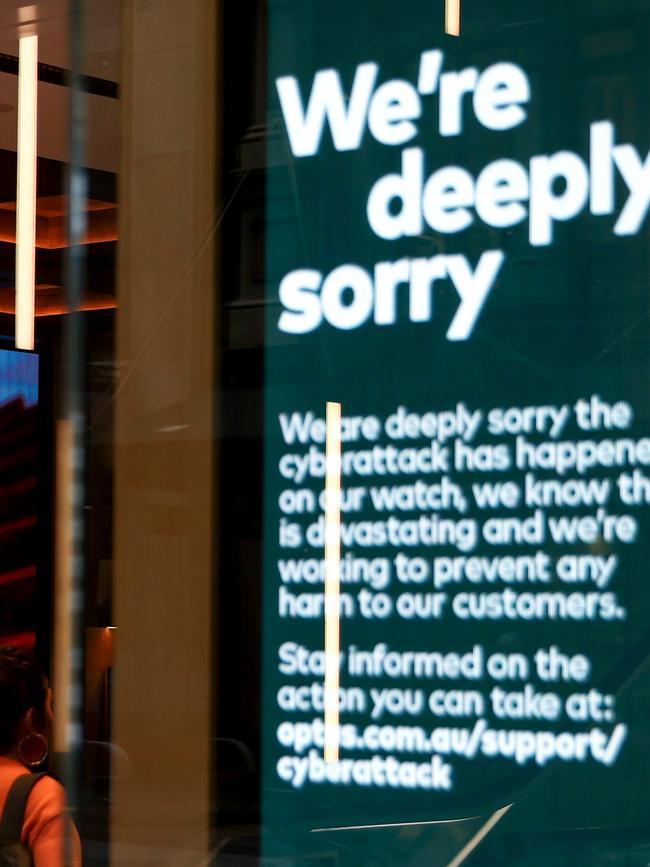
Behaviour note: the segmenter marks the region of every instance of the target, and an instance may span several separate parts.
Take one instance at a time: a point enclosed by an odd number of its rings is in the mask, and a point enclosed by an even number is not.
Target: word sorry
[[[368,195],[365,216],[372,232],[384,241],[421,236],[428,228],[443,235],[463,232],[478,221],[493,229],[507,229],[528,220],[528,243],[541,248],[553,244],[556,224],[576,218],[587,208],[595,216],[611,216],[617,211],[616,190],[619,185],[626,197],[613,226],[615,236],[637,235],[650,208],[650,153],[643,158],[632,144],[616,142],[616,128],[609,120],[601,120],[590,125],[588,158],[567,150],[533,156],[525,163],[509,158],[497,158],[475,175],[455,164],[427,173],[425,151],[416,145],[403,149],[398,171],[377,179]],[[300,159],[318,155],[327,128],[335,151],[352,152],[362,148],[366,129],[379,145],[404,146],[418,137],[427,97],[438,96],[438,132],[443,138],[461,135],[469,112],[483,128],[503,133],[525,123],[532,90],[526,72],[514,63],[498,62],[481,71],[473,67],[443,73],[444,54],[436,49],[421,54],[417,85],[398,78],[378,84],[379,66],[371,62],[358,65],[350,88],[345,88],[336,69],[318,70],[305,106],[297,79],[291,75],[277,79],[276,85],[291,151]],[[445,336],[452,342],[469,339],[505,261],[503,250],[485,251],[474,265],[463,255],[437,255],[430,258],[404,258],[376,263],[372,272],[354,263],[343,264],[326,275],[308,267],[289,272],[279,284],[279,297],[283,308],[277,327],[288,334],[308,334],[326,323],[339,330],[354,330],[373,320],[376,326],[393,326],[398,318],[398,297],[404,286],[408,294],[408,319],[414,323],[430,322],[434,314],[434,294],[440,283],[451,283],[458,295],[458,307]]]

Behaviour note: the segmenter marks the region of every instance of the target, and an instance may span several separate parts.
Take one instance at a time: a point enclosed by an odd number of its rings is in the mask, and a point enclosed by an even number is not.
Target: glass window
[[[32,4],[11,0],[0,12],[0,640],[38,659],[55,692],[47,768],[62,776],[87,865],[165,864],[345,867],[647,864],[650,844],[644,793],[649,772],[646,589],[650,450],[648,397],[649,0],[405,1],[214,0],[78,0]],[[16,744],[0,755],[0,769],[20,757]],[[23,707],[15,740],[32,722]]]

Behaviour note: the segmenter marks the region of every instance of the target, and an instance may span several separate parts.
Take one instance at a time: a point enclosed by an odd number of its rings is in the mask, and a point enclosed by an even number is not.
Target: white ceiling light
[[[35,278],[36,193],[37,157],[37,96],[38,74],[38,36],[31,34],[20,37],[19,43],[17,170],[16,257],[16,348],[32,350],[34,346]]]

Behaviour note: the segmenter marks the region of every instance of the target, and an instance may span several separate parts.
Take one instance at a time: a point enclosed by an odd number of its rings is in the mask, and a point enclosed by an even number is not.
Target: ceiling
[[[65,83],[65,76],[55,72],[69,70],[69,0],[45,0],[29,3],[24,0],[0,0],[0,179],[0,317],[11,331],[14,306],[17,103],[18,79],[12,59],[18,56],[20,35],[31,30],[39,35],[39,62],[55,68],[53,77],[57,84],[40,81],[38,88],[38,178],[36,258],[36,314],[40,317],[65,312],[64,288],[67,205],[65,196],[69,141],[70,90]],[[86,93],[87,139],[85,164],[88,168],[88,183],[86,255],[86,279],[82,308],[92,310],[115,307],[114,276],[117,214],[116,207],[116,180],[119,164],[120,105],[117,98]],[[120,0],[84,0],[85,19],[83,33],[85,60],[81,72],[89,77],[115,83],[119,77]],[[116,93],[116,87],[103,90]],[[50,70],[39,72],[49,77]]]
[[[20,0],[0,0],[0,52],[17,55],[20,17],[28,21],[35,20],[40,43],[40,61],[64,68],[69,68],[69,0]],[[84,28],[83,35],[86,59],[83,71],[89,75],[117,81],[119,74],[120,0],[85,0],[84,4]]]
[[[29,3],[12,0],[0,0],[0,54],[17,56],[19,35],[23,30],[19,21],[33,22],[22,26],[35,28],[39,36],[39,61],[64,69],[69,69],[69,0],[45,0]],[[84,0],[85,16],[83,34],[85,59],[82,72],[86,75],[114,82],[119,80],[120,57],[119,48],[120,24],[120,0]],[[117,173],[119,160],[119,101],[111,97],[86,94],[87,128],[87,153],[85,163],[91,168]],[[45,158],[66,163],[68,152],[69,89],[65,86],[40,82],[39,90],[38,154]],[[16,128],[17,76],[0,71],[0,149],[16,151]]]

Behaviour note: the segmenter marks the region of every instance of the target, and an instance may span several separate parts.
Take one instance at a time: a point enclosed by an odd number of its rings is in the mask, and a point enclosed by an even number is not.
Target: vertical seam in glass
[[[509,804],[493,813],[493,814],[461,850],[458,854],[446,867],[461,867],[482,841],[487,834],[493,829],[513,805]]]

